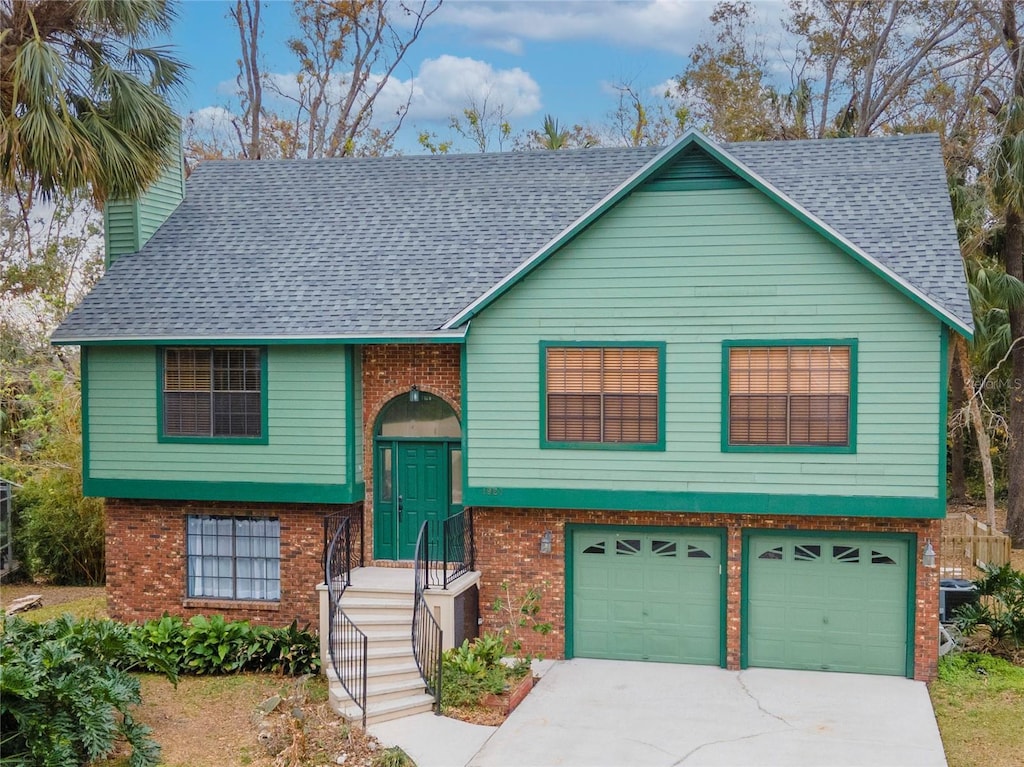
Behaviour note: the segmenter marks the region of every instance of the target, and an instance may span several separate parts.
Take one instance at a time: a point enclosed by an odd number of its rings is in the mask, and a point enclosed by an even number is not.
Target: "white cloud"
[[[644,49],[654,48],[682,55],[689,52],[711,9],[711,4],[705,0],[659,0],[604,2],[571,0],[563,2],[489,2],[453,3],[443,7],[432,22],[464,27],[489,39],[520,38],[550,42],[562,40],[595,40]]]
[[[655,98],[674,98],[677,91],[677,82],[675,78],[669,78],[661,82],[649,87],[648,91],[649,95]]]
[[[483,45],[512,55],[521,56],[524,52],[523,42],[521,38],[513,36],[488,37],[482,40]]]
[[[227,109],[219,106],[207,106],[191,112],[187,117],[190,124],[199,132],[217,132],[231,130],[232,122],[236,119],[236,115]]]
[[[541,109],[540,85],[522,68],[496,69],[488,62],[445,54],[422,62],[417,74],[407,80],[392,76],[385,85],[374,104],[373,122],[381,126],[389,124],[409,101],[408,118],[413,121],[444,121],[471,105],[501,107],[506,118],[515,118],[533,115]],[[263,92],[265,106],[282,114],[293,114],[301,90],[295,73],[266,73],[268,83]],[[208,106],[191,113],[189,117],[197,132],[226,138],[233,132],[232,121],[237,117],[225,107]],[[348,74],[336,77],[328,91],[329,101],[336,105],[347,90]],[[372,76],[367,88],[372,88],[379,80]]]
[[[473,103],[481,107],[484,101],[493,106],[502,105],[507,117],[522,117],[537,113],[541,108],[540,87],[530,74],[519,68],[495,69],[487,62],[445,54],[435,59],[424,59],[414,83],[414,93],[409,115],[420,120],[443,120]]]

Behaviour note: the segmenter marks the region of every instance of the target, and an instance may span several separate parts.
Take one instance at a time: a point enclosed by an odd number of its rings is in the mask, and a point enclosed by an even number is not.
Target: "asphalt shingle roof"
[[[53,341],[369,336],[395,337],[433,332],[500,281],[657,156],[659,149],[612,148],[575,151],[294,161],[211,162],[201,165],[188,181],[186,199],[138,254],[120,257],[95,288],[53,335]],[[932,136],[725,145],[727,152],[969,326],[970,311],[937,138]]]

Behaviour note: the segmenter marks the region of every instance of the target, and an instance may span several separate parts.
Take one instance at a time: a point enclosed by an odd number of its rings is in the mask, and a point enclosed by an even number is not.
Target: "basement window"
[[[281,593],[280,562],[280,521],[275,518],[244,518],[190,515],[187,519],[188,597],[196,598],[279,601]]]

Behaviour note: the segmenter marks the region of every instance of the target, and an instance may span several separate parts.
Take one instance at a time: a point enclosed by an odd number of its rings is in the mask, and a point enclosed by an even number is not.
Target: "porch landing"
[[[353,568],[351,572],[351,587],[363,590],[406,591],[411,595],[415,586],[415,570],[411,567],[383,567],[368,566]]]
[[[411,567],[393,567],[366,566],[352,568],[350,589],[393,591],[405,590],[411,595],[415,587],[415,569]],[[469,572],[450,582],[448,590],[462,591],[466,581],[476,582],[475,573]],[[440,577],[440,567],[432,562],[430,573],[431,583],[427,586],[428,591],[443,590],[442,586],[434,582]],[[454,576],[456,571],[450,568],[449,575]]]

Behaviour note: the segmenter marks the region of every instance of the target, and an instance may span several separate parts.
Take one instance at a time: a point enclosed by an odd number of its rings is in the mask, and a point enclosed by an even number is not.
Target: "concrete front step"
[[[391,700],[367,705],[367,726],[420,713],[432,711],[434,701],[432,696],[423,694],[395,700]],[[362,711],[349,700],[342,689],[343,700],[335,704],[335,709],[342,717],[351,722],[360,722],[362,717]],[[332,692],[332,702],[336,701]]]
[[[412,652],[411,645],[408,641],[404,646],[396,647],[377,647],[372,644],[368,644],[367,653],[368,667],[392,665],[402,663],[414,663],[414,658]]]
[[[381,722],[431,710],[433,699],[424,693],[424,684],[416,666],[411,647],[411,625],[413,614],[413,573],[409,571],[387,571],[383,569],[373,568],[353,571],[354,585],[347,588],[341,598],[341,606],[349,620],[367,636],[367,723]],[[362,715],[329,668],[332,708],[349,721],[361,721]]]
[[[413,599],[413,588],[406,590],[386,588],[363,588],[349,587],[342,595],[341,599],[343,604],[349,600],[360,599],[371,599],[383,601],[400,601],[412,603]]]
[[[345,610],[348,619],[367,635],[377,631],[403,631],[409,634],[413,624],[413,610],[411,606],[408,613],[403,611],[400,615],[396,614],[390,614],[390,610],[370,610],[366,609],[354,610]]]
[[[422,679],[414,661],[408,663],[385,665],[369,665],[367,671],[368,685],[381,684],[409,680],[415,680],[422,684]]]
[[[392,664],[388,666],[367,666],[367,695],[372,694],[374,690],[388,688],[394,685],[409,683],[414,686],[423,687],[423,679],[420,675],[420,671],[416,667],[416,662],[411,661],[407,664]],[[333,668],[328,668],[326,672],[328,683],[334,685],[341,685]]]
[[[376,680],[372,682],[368,679],[367,699],[369,704],[375,704],[391,700],[414,697],[426,692],[422,678],[417,678],[390,682],[383,682]]]
[[[354,598],[350,599],[342,598],[341,607],[346,615],[357,614],[365,617],[369,612],[380,618],[387,618],[406,621],[411,623],[413,612],[413,601],[407,598],[400,600],[376,600],[372,598]]]
[[[400,627],[396,630],[387,631],[371,629],[370,631],[363,629],[367,636],[367,648],[377,647],[379,649],[385,647],[405,647],[412,652],[413,640],[411,630],[408,624],[406,626]],[[336,642],[335,647],[339,646]]]

